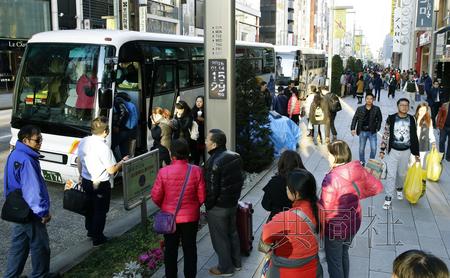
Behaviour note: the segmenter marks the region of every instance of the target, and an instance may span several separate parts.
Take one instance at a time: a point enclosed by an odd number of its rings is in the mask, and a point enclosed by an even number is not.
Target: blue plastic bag
[[[271,139],[273,143],[274,147],[274,156],[279,157],[283,151],[287,149],[296,151],[297,144],[301,135],[301,131],[298,125],[296,125],[293,121],[283,115],[279,118],[275,118],[269,113],[270,124],[270,128],[272,132]]]

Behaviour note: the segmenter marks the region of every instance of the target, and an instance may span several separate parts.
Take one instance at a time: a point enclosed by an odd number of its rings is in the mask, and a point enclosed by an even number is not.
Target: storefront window
[[[13,1],[7,0],[0,0],[0,17],[5,24],[0,24],[0,37],[13,38],[30,38],[33,34],[45,31],[49,31],[51,29],[50,18],[50,6],[48,0],[35,0],[31,1],[27,0],[17,0]]]
[[[19,65],[24,52],[25,47],[27,42],[24,40],[0,39],[0,90],[4,90],[8,92],[12,92],[13,90],[15,80]]]

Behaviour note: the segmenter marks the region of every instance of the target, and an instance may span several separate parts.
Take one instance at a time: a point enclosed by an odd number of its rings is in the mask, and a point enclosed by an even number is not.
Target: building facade
[[[270,43],[277,45],[294,45],[294,14],[296,14],[295,9],[296,5],[294,0],[261,0],[261,4],[260,41]]]
[[[450,95],[450,0],[439,0],[439,6],[434,9],[438,12],[435,12],[436,20],[434,28],[434,35],[432,39],[435,39],[435,48],[433,52],[433,60],[432,64],[433,72],[433,76],[441,80],[442,85]]]

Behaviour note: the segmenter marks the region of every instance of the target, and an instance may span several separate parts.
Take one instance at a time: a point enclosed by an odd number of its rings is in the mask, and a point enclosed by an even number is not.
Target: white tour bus
[[[304,90],[308,90],[313,82],[315,77],[323,76],[325,81],[325,76],[327,72],[326,51],[308,48],[303,48],[296,46],[275,46],[276,58],[276,76],[277,84],[284,86],[287,86],[290,80],[295,80],[296,85],[300,85],[300,93],[303,94],[308,93]]]
[[[12,138],[10,142],[11,146],[16,143],[18,130],[24,125],[33,124],[41,128],[43,135],[41,166],[46,181],[64,184],[67,179],[78,179],[78,173],[76,168],[77,148],[80,139],[90,134],[90,121],[100,115],[108,116],[110,127],[112,122],[114,95],[120,92],[126,92],[138,109],[139,117],[136,144],[136,154],[145,153],[149,148],[148,131],[147,124],[152,107],[166,108],[173,112],[175,102],[178,96],[192,107],[197,96],[204,95],[204,51],[203,38],[127,31],[92,30],[69,30],[45,32],[34,35],[28,42],[16,82],[11,123]],[[236,59],[249,59],[253,64],[257,76],[268,82],[275,79],[275,53],[272,44],[236,42]],[[110,145],[111,135],[106,139]]]

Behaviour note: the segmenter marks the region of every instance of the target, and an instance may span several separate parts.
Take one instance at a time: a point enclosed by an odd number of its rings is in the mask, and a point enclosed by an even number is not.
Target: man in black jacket
[[[259,88],[263,98],[264,98],[265,103],[269,111],[271,110],[272,106],[272,96],[268,88],[267,82],[263,81],[260,84],[260,88]]]
[[[205,205],[208,213],[208,224],[213,247],[218,256],[218,265],[209,269],[210,274],[217,276],[229,276],[233,275],[234,271],[241,269],[240,244],[236,224],[236,217],[237,205],[243,184],[242,167],[242,161],[238,153],[226,150],[226,136],[223,131],[216,129],[210,130],[205,142],[206,148],[210,156],[205,166],[205,173],[206,189],[207,193]]]
[[[352,120],[351,127],[352,136],[359,135],[359,158],[362,164],[365,165],[365,149],[367,141],[369,138],[370,146],[370,159],[374,159],[376,154],[377,144],[377,133],[381,128],[382,118],[381,109],[377,106],[373,105],[374,95],[368,93],[365,98],[366,104],[358,107],[354,115]]]
[[[415,120],[413,116],[408,114],[410,102],[407,98],[402,98],[397,101],[398,112],[387,117],[385,129],[382,139],[380,154],[380,158],[383,159],[387,151],[386,162],[388,171],[386,180],[385,181],[385,189],[386,193],[385,202],[383,206],[384,209],[389,209],[391,205],[391,200],[395,187],[397,191],[397,200],[403,200],[403,186],[408,168],[411,154],[415,156],[416,162],[420,162],[419,147]]]

